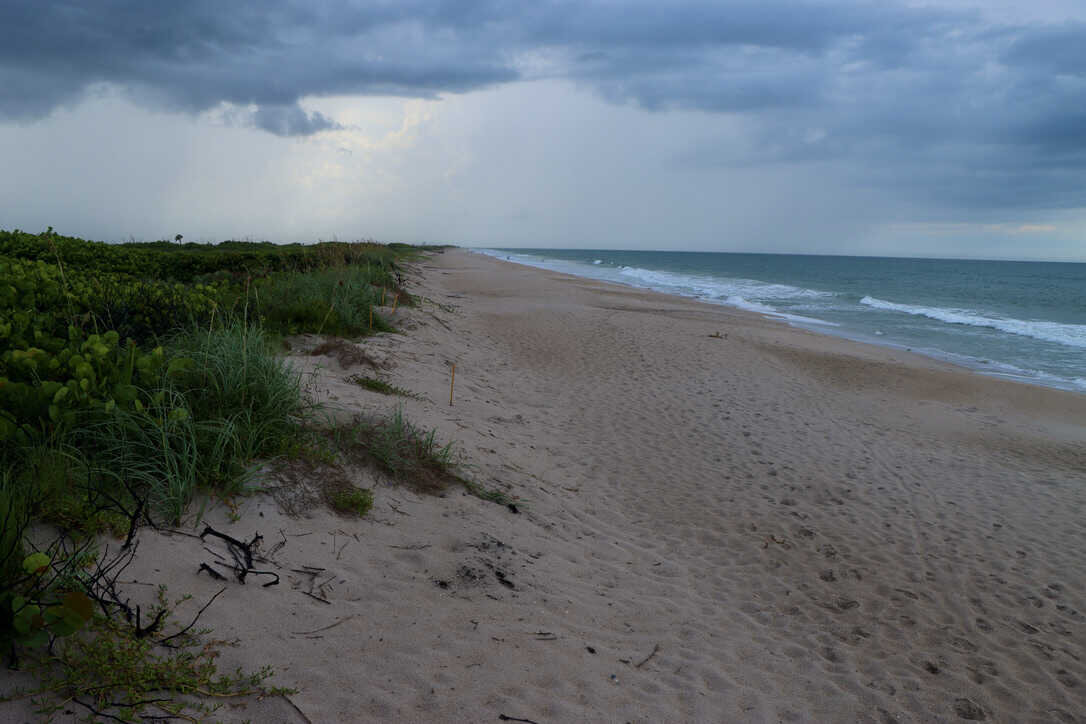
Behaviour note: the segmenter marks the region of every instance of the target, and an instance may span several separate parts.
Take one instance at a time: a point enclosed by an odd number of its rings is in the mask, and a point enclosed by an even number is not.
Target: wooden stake
[[[387,289],[383,288],[382,291],[382,299],[381,306],[385,306]]]
[[[394,297],[393,311],[394,313],[398,304],[398,292]]]
[[[369,310],[369,327],[372,332],[373,329],[373,310],[372,305]]]
[[[455,379],[455,371],[456,367],[455,363],[452,363],[451,368],[450,393],[450,400],[449,402],[450,406],[453,406],[453,391]]]

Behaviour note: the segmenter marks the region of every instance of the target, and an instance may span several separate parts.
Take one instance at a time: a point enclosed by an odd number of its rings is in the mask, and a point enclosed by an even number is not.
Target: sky
[[[176,2],[3,0],[0,17],[0,229],[44,230],[108,241],[169,239],[302,241],[363,239],[492,247],[607,248],[1036,259],[1086,261],[1086,4],[1078,0],[876,0],[645,1],[641,0],[379,0],[372,2],[216,1]]]

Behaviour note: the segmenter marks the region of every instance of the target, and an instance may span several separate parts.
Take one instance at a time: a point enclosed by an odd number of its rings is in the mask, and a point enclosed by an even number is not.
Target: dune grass
[[[415,425],[404,416],[402,408],[398,407],[390,416],[374,420],[356,419],[354,425],[344,431],[339,440],[342,449],[361,454],[397,482],[423,492],[436,492],[442,490],[455,480],[452,471],[454,464],[454,444],[439,445],[436,440],[436,430],[426,431]]]
[[[213,330],[191,330],[173,339],[168,350],[174,358],[192,361],[177,365],[175,371],[166,381],[170,389],[182,395],[194,419],[201,422],[210,421],[229,428],[237,457],[243,460],[277,454],[290,442],[310,406],[304,399],[301,376],[283,359],[276,354],[266,332],[260,326],[251,326],[235,321]],[[213,440],[218,433],[210,430]]]
[[[383,290],[395,286],[395,280],[384,267],[367,266],[330,268],[302,274],[286,272],[274,274],[262,283],[253,287],[253,312],[268,329],[284,334],[296,334],[301,332],[356,337],[379,332],[390,332],[395,330],[375,309],[381,304]]]
[[[426,430],[416,425],[405,417],[402,407],[398,407],[387,416],[370,419],[356,418],[353,425],[334,429],[332,433],[337,447],[348,455],[373,464],[393,481],[423,493],[439,493],[454,485],[460,484],[471,494],[483,500],[505,506],[515,502],[506,493],[480,485],[462,473],[461,458],[454,443],[438,444],[436,429]]]
[[[420,396],[408,390],[391,384],[375,377],[370,377],[356,374],[348,377],[347,381],[355,384],[369,391],[391,396],[400,396],[414,398],[419,398]]]

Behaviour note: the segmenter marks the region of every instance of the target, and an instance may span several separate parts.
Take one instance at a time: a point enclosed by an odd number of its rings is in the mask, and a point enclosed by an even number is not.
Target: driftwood
[[[262,587],[277,585],[280,581],[278,574],[272,571],[257,570],[253,568],[253,548],[263,541],[263,536],[258,533],[247,543],[231,536],[220,532],[207,525],[199,537],[202,541],[208,536],[216,537],[226,542],[228,551],[233,559],[232,569],[238,581],[243,584],[248,574],[270,576],[275,579],[262,585]],[[199,570],[206,570],[215,578],[220,578],[222,574],[217,574],[208,564],[202,563]]]

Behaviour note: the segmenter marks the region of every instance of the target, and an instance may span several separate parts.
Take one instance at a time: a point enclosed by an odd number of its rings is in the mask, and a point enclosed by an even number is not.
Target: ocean
[[[475,249],[483,253],[527,265],[689,297],[757,312],[817,331],[881,345],[905,348],[988,374],[1051,387],[1086,392],[1086,263],[996,261],[731,253],[524,249]]]

